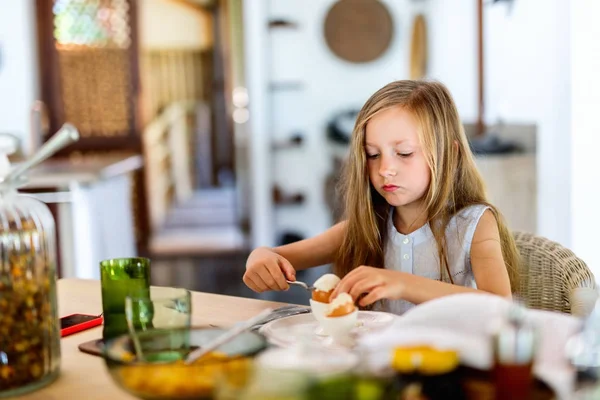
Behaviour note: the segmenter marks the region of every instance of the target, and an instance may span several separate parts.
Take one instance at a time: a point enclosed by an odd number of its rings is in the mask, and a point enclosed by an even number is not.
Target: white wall
[[[562,0],[528,0],[514,2],[512,13],[507,15],[505,6],[486,7],[486,76],[488,110],[487,115],[489,122],[501,118],[517,122],[535,122],[538,127],[537,137],[538,193],[538,232],[567,246],[571,245],[571,228],[570,197],[571,186],[570,81],[570,42],[569,3]]]
[[[572,248],[585,261],[595,274],[596,278],[600,278],[600,254],[598,250],[598,230],[600,226],[600,209],[598,202],[600,195],[600,168],[598,168],[598,151],[600,147],[600,120],[598,116],[600,109],[600,26],[597,22],[597,17],[600,13],[600,3],[596,0],[581,0],[571,3],[570,23],[573,28],[571,38],[571,60],[572,64],[571,75],[572,89],[571,93],[572,137],[571,149],[572,165],[571,175],[572,183],[571,212],[572,216]]]
[[[424,11],[428,29],[429,59],[428,76],[444,83],[451,91],[462,119],[466,122],[473,122],[477,117],[477,70],[476,53],[477,49],[476,22],[476,12],[474,0],[431,0],[423,3],[427,6]]]
[[[29,145],[29,116],[30,108],[38,96],[38,73],[37,48],[34,0],[0,0],[0,133],[10,133],[18,135],[24,142],[25,147]]]
[[[570,126],[570,43],[569,3],[562,0],[528,0],[514,2],[511,12],[506,4],[486,5],[484,9],[486,113],[486,122],[493,123],[500,118],[512,123],[535,123],[538,127],[537,137],[538,189],[538,233],[567,245],[571,245],[570,202],[571,179]],[[454,95],[463,120],[472,123],[477,115],[477,30],[475,1],[457,0],[433,0],[428,3],[429,36],[431,41],[431,55],[430,76],[446,83]]]

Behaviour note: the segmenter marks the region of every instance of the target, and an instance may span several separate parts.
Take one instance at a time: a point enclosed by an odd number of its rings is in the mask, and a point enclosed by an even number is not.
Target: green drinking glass
[[[101,261],[100,266],[101,285],[104,323],[103,334],[103,339],[106,340],[128,333],[128,328],[125,310],[125,301],[126,297],[131,296],[138,298],[150,298],[150,260],[146,258],[118,258]],[[133,325],[139,325],[140,323],[137,319]]]

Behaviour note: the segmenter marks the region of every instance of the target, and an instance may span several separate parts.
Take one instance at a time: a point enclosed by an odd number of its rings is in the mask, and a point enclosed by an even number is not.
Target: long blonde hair
[[[347,230],[334,267],[336,274],[342,276],[361,265],[366,265],[383,268],[385,245],[387,238],[387,223],[390,213],[390,207],[385,200],[372,186],[368,176],[367,161],[364,149],[367,123],[377,114],[392,107],[402,107],[412,113],[420,125],[419,134],[424,153],[431,171],[431,181],[424,199],[428,222],[436,241],[440,263],[440,277],[446,276],[453,283],[448,263],[445,232],[450,219],[465,207],[478,204],[489,206],[497,222],[504,261],[506,265],[513,293],[519,289],[518,269],[519,258],[515,243],[499,211],[488,202],[482,177],[478,171],[453,99],[447,88],[441,83],[424,81],[402,80],[388,84],[370,97],[359,112],[352,136],[350,152],[341,182],[344,196]]]

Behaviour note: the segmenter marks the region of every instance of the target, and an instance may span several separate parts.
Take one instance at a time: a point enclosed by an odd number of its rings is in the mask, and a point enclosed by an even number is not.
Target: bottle
[[[535,329],[526,319],[525,308],[514,302],[510,307],[504,323],[494,337],[494,357],[495,361],[494,372],[494,381],[497,400],[523,400],[530,399],[533,381],[533,366],[537,345],[537,337]]]

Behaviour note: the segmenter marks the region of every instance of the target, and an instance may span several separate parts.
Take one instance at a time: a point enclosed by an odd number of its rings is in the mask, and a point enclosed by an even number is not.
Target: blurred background
[[[502,210],[512,230],[535,232],[570,247],[599,275],[600,257],[595,250],[595,230],[600,219],[597,203],[598,94],[597,74],[600,64],[599,32],[592,17],[599,7],[593,1],[523,0],[0,0],[0,145],[15,163],[30,155],[67,121],[77,126],[83,139],[37,169],[25,190],[47,201],[58,224],[61,277],[96,278],[100,259],[138,254],[152,258],[152,284],[176,286],[216,293],[306,303],[306,295],[295,288],[285,293],[254,294],[241,283],[247,256],[253,247],[288,243],[321,233],[341,217],[336,185],[357,111],[372,93],[392,80],[429,78],[444,82],[453,94],[493,202]],[[324,266],[297,276],[311,283],[329,268]]]

